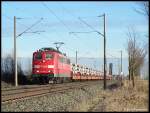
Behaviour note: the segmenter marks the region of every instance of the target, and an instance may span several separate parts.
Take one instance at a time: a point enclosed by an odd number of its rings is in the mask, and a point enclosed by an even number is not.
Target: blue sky
[[[148,24],[147,19],[143,16],[134,11],[134,8],[139,8],[138,4],[134,2],[95,2],[44,2],[50,10],[52,10],[59,19],[57,18],[40,2],[2,2],[2,56],[8,53],[13,53],[13,16],[24,18],[17,21],[17,34],[22,32],[36,22],[41,18],[45,18],[43,20],[29,31],[46,31],[39,34],[32,34],[28,33],[24,34],[20,37],[17,38],[17,57],[32,57],[32,53],[38,49],[44,47],[56,47],[53,43],[57,41],[61,41],[65,43],[60,49],[61,51],[66,53],[70,57],[75,57],[75,52],[77,49],[79,57],[103,57],[103,37],[102,37],[96,33],[80,34],[75,34],[79,37],[74,36],[73,34],[69,34],[69,32],[74,32],[78,31],[82,32],[91,31],[93,30],[89,28],[78,19],[79,16],[85,21],[92,26],[97,30],[103,33],[103,18],[95,17],[104,13],[106,14],[106,25],[107,53],[107,57],[111,57],[110,54],[116,57],[120,57],[119,51],[122,50],[123,52],[123,57],[126,57],[127,55],[125,48],[126,48],[127,35],[126,34],[128,26],[134,26],[142,38],[136,39],[142,43],[148,40],[144,37],[148,32]],[[58,20],[60,19],[67,27],[67,28]]]

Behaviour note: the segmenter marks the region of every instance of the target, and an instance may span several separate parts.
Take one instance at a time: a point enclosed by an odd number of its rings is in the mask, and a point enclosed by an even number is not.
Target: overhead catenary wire
[[[33,31],[29,32],[24,32],[27,33],[34,33],[41,34],[38,32],[46,32],[44,31]]]
[[[58,19],[61,24],[64,24],[62,25],[66,27],[65,28],[69,31],[70,31],[69,27],[57,16],[54,12],[55,11],[53,11],[43,2],[41,2],[44,7],[53,15]],[[76,34],[72,34],[75,36],[79,38]]]
[[[69,11],[64,7],[61,5],[60,5],[63,10],[74,18],[77,18],[77,20],[82,24],[86,24],[80,21],[82,20],[79,20],[76,16],[76,15],[73,14],[75,13],[70,13],[70,11]],[[69,34],[84,33],[88,33],[96,32],[98,31],[88,31],[86,32],[69,32]],[[94,28],[94,30],[95,30],[95,29]]]
[[[4,14],[1,14],[9,20],[13,22],[13,16],[12,18]],[[26,28],[27,26],[21,23],[18,24],[25,26]],[[22,19],[23,19],[23,18],[22,17]]]
[[[59,21],[60,22],[64,25],[67,30],[70,31],[69,27],[53,12],[55,11],[52,11],[43,1],[42,4],[42,5],[47,8],[45,9],[49,9],[47,10],[56,17]],[[81,37],[77,36],[78,35],[74,33],[72,34],[78,38],[79,38]],[[72,14],[72,16],[73,16],[73,15]],[[69,33],[70,33],[70,32],[69,31]]]
[[[60,5],[60,6],[66,13],[70,15],[74,18],[77,18],[77,19],[80,23],[85,25],[85,23],[81,22],[82,21],[78,19],[74,13],[73,13],[69,11],[64,7],[62,6],[64,5]],[[88,33],[96,32],[98,31],[88,31],[86,32],[69,32],[69,34],[84,33]]]
[[[91,33],[96,31],[88,31],[86,32],[69,32],[70,34],[73,33]]]
[[[76,50],[69,47],[65,47],[66,49],[76,52]]]
[[[60,6],[66,13],[70,15],[74,18],[77,18],[77,19],[81,24],[85,24],[79,20],[76,16],[75,14],[69,11],[64,7],[61,5]],[[70,34],[83,33],[83,32],[70,32],[68,33]],[[97,32],[95,31],[86,31],[88,32],[84,32],[84,33],[88,33]],[[86,46],[88,45],[84,43]]]
[[[117,57],[112,55],[109,53],[106,54],[114,58],[119,59]]]
[[[2,14],[3,16],[12,21],[13,21],[13,18],[10,17],[4,14]]]
[[[41,21],[38,21],[38,22],[34,24],[30,27],[28,27],[25,25],[21,23],[17,23],[24,26],[28,28],[23,32],[19,34],[16,38],[19,36],[20,36],[24,33],[39,33],[37,32],[39,31],[30,32],[25,32],[27,31],[33,27],[37,24],[39,24],[37,23]],[[1,14],[9,20],[13,22],[13,18],[10,17],[4,14]],[[19,17],[16,19],[25,19],[27,18],[23,18],[21,17],[22,18]],[[7,37],[5,36],[1,38],[5,38],[4,37],[6,38]],[[45,31],[40,31],[38,32],[43,32]],[[42,17],[41,19],[43,19]]]
[[[56,15],[54,11],[53,11],[43,2],[42,1],[42,5],[53,15],[57,18],[62,25],[64,25],[65,29],[66,28],[70,33],[71,31],[67,25]],[[73,35],[77,38],[81,38],[76,34],[74,33]]]
[[[70,11],[67,10],[65,7],[62,6],[62,5],[60,5],[62,9],[64,10],[65,12],[72,16],[73,18],[77,18],[75,14],[71,12],[70,14]],[[82,17],[82,18],[93,18],[93,17],[99,17],[99,16],[89,16],[89,17]],[[85,24],[85,23],[81,22],[81,20],[78,19],[80,23]],[[88,24],[86,23],[86,24]],[[97,31],[97,30],[96,31]]]
[[[116,67],[116,71],[114,72],[118,73],[119,73],[120,69],[119,62],[120,61],[118,57],[112,55],[107,53],[107,55],[113,57],[111,58],[115,58],[113,59],[118,61],[113,61],[117,63],[115,63]],[[118,72],[117,71],[118,69]]]
[[[24,31],[17,36],[16,38],[20,36],[24,33],[31,29],[32,28],[36,25],[42,21],[40,20],[44,20],[43,19],[42,17],[41,19],[32,25]]]
[[[55,16],[67,29],[69,29],[65,23],[52,11],[44,2],[42,2],[43,6],[47,8],[49,12]]]
[[[95,18],[100,16],[83,16],[85,17],[81,17],[84,18]]]
[[[63,9],[61,10],[64,10],[67,14],[71,15],[74,19],[76,19],[81,23],[79,24],[84,24],[79,20],[78,19],[76,15],[72,12],[71,12],[68,10],[62,5],[59,6]],[[85,27],[85,26],[84,25],[84,27]]]
[[[78,19],[86,25],[91,29],[93,30],[102,36],[104,36],[104,35],[94,28],[90,25],[88,24],[83,20],[79,17]]]

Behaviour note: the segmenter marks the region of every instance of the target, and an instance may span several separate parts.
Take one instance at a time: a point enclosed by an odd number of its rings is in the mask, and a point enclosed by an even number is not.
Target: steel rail
[[[32,88],[34,89],[25,90],[25,89],[20,90],[22,89],[18,90],[19,91],[21,92],[12,92],[11,94],[9,89],[9,93],[3,93],[2,96],[2,103],[5,103],[16,100],[24,99],[28,97],[38,96],[42,95],[40,96],[45,95],[50,93],[54,93],[63,92],[70,89],[79,88],[91,85],[92,84],[86,83],[79,83],[81,84],[76,84],[72,85],[74,84],[70,85],[71,84],[64,85],[60,87],[60,86],[47,87],[47,85],[44,89],[44,87],[36,89]]]
[[[89,81],[85,82],[80,82],[77,84],[76,82],[71,84],[70,83],[68,84],[61,84],[50,86],[51,85],[41,87],[34,89],[36,88],[23,89],[13,90],[12,91],[16,91],[15,92],[11,92],[11,91],[12,90],[4,91],[6,92],[2,92],[2,104],[10,102],[14,102],[15,101],[27,99],[33,97],[37,97],[49,94],[55,93],[59,93],[64,92],[70,89],[74,89],[77,88],[82,89],[84,87],[94,85],[98,83],[93,81],[92,81]],[[112,81],[110,81],[110,84],[115,83]],[[97,81],[100,82],[102,84],[103,82],[101,81]]]

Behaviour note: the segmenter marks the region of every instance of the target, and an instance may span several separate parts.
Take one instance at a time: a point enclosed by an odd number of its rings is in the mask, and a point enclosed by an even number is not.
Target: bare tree
[[[14,76],[13,78],[14,72],[14,62],[11,54],[7,54],[9,55],[5,55],[7,56],[2,59],[3,60],[2,63],[3,63],[2,66],[3,73],[2,76],[2,80],[6,81],[7,82],[13,82],[14,78],[13,80]]]
[[[140,14],[146,16],[146,17],[149,22],[149,1],[143,1],[141,2],[135,2],[138,4],[139,8],[136,8],[135,11]],[[145,48],[144,46],[146,53],[147,51],[147,55],[149,55],[149,52],[148,54],[149,51],[148,52],[149,49],[148,45],[149,46],[148,40],[145,42]],[[145,36],[147,39],[149,39],[149,33],[146,33]],[[146,29],[149,29],[149,25],[148,28]],[[148,73],[147,75],[149,75]],[[148,58],[148,57],[147,56],[147,58]],[[147,64],[147,66],[148,66],[148,65]]]
[[[135,9],[135,11],[139,13],[139,14],[146,15],[144,16],[149,17],[149,1],[143,1],[141,2],[137,2],[137,4],[141,7],[139,9]]]
[[[14,81],[14,68],[15,70],[14,65],[14,60],[12,56],[14,55],[10,54],[7,54],[9,55],[5,55],[7,56],[3,58],[2,61],[2,70],[3,74],[2,72],[2,77],[1,77],[3,81],[7,82],[8,83],[12,83],[13,85]],[[20,81],[22,79],[24,75],[21,65],[22,64],[18,62],[17,66],[18,68],[18,74]]]
[[[129,80],[132,80],[133,88],[135,85],[135,76],[140,76],[140,71],[142,66],[144,62],[144,59],[147,53],[147,51],[142,47],[140,47],[140,46],[137,42],[136,40],[138,37],[137,33],[133,27],[130,29],[128,29],[128,31],[127,35],[129,38],[127,42],[127,50],[128,54],[129,68]]]

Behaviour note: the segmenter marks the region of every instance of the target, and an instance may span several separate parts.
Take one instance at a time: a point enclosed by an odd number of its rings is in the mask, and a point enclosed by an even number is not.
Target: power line
[[[47,9],[48,9],[48,11],[56,17],[59,21],[61,23],[65,26],[66,29],[70,31],[69,27],[56,15],[44,2],[41,2],[43,6]],[[74,36],[78,37],[79,38],[75,33]]]
[[[80,21],[79,21],[75,14],[69,11],[64,7],[62,6],[64,5],[60,5],[62,9],[63,10],[74,18],[75,18],[81,23],[79,24],[84,24]]]
[[[87,16],[85,17],[81,17],[84,18],[95,18],[100,16]]]
[[[83,23],[89,27],[91,29],[95,31],[98,31],[96,30],[91,26],[84,21],[79,17],[78,19]]]
[[[13,18],[12,19],[8,16],[4,14],[1,14],[4,16],[8,19],[12,21],[14,20],[12,20]]]
[[[69,47],[64,47],[67,49],[75,52],[76,50],[73,49]]]
[[[107,53],[108,55],[114,58],[118,59],[119,58],[112,55],[109,53]]]
[[[46,32],[44,31],[33,31],[29,32],[24,32],[27,33],[35,33],[40,34],[40,32]]]
[[[42,17],[40,20],[35,23],[36,24],[30,25],[32,26],[28,28],[17,36],[16,37],[16,38],[20,36],[27,31],[33,27],[40,22],[42,22],[40,21],[44,19]]]
[[[64,5],[60,5],[63,10],[74,18],[75,17],[76,17],[73,13],[69,13],[71,12],[69,11],[64,7],[62,6]]]
[[[104,36],[104,35],[94,28],[90,25],[88,24],[83,20],[79,17],[78,19],[86,25],[91,29],[103,36]]]
[[[113,60],[117,60],[118,63],[119,62],[119,58],[116,57],[110,54],[106,54],[112,57],[113,59]],[[115,61],[115,62],[116,62],[116,61]]]
[[[70,13],[66,8],[61,5],[61,8],[66,12],[72,16],[73,18],[77,18],[75,14],[74,13]],[[99,17],[97,16],[92,16],[88,17],[81,17],[84,18],[88,18]],[[83,24],[83,22],[80,21],[82,20],[78,21]],[[86,24],[87,24],[88,23],[86,23]],[[84,24],[85,24],[85,23],[84,23]]]
[[[56,30],[57,29],[52,29],[53,33],[54,31],[58,37],[59,37],[63,36],[59,34]],[[46,23],[47,26],[45,27],[53,27],[51,26],[47,24]],[[44,17],[44,19],[45,19],[45,18]]]
[[[56,17],[59,21],[61,23],[65,26],[68,31],[70,31],[69,27],[56,15],[46,4],[42,2],[42,5],[47,8],[45,9],[49,9],[47,10]],[[73,33],[73,34],[76,38],[80,38],[77,34]],[[72,16],[73,16],[73,15],[72,14]],[[87,45],[86,44],[86,46],[87,46]]]
[[[45,32],[43,31],[39,31],[29,32],[25,32],[27,31],[32,28],[32,27],[36,25],[37,24],[33,25],[32,24],[31,28],[27,28],[24,32],[18,35],[17,37],[23,34],[24,33],[36,33],[41,34],[37,32]],[[11,17],[8,16],[4,14],[2,15],[4,16],[11,21],[12,21]],[[26,16],[25,18],[23,17],[19,18],[21,17],[17,17],[16,19],[26,19]],[[26,25],[19,23],[19,24],[24,26],[27,27]],[[41,19],[43,19],[42,17]],[[2,38],[4,38],[3,36]],[[5,38],[6,38],[6,37],[5,36]]]
[[[8,19],[13,22],[13,18],[10,17],[4,14],[1,14],[4,16]],[[24,26],[27,27],[26,25],[19,23],[19,24]],[[20,18],[23,19],[25,18]]]
[[[119,73],[120,69],[119,64],[119,58],[107,53],[107,55],[112,56],[110,57],[115,58],[111,61],[110,59],[111,62],[114,62],[115,69],[115,73],[119,74],[117,73]],[[116,60],[118,61],[113,61]],[[117,72],[117,71],[118,71],[118,72]]]
[[[29,28],[27,28],[24,32],[20,33],[17,37],[22,35],[24,33],[37,33],[38,31],[32,32],[25,32],[27,31],[37,24],[36,22],[35,24],[34,24]],[[2,15],[11,21],[13,21],[13,19],[10,19],[12,18],[4,14],[2,14]],[[21,17],[22,18],[19,17],[15,19],[25,19]],[[26,28],[27,26],[23,24],[19,24],[25,26]],[[40,31],[40,32],[44,32],[42,31]],[[3,36],[2,38],[4,38]],[[43,18],[42,17],[42,19],[43,19]],[[5,37],[6,39],[6,36]]]
[[[20,17],[22,18],[18,17],[16,18],[19,19],[25,19],[25,20],[29,19],[33,19],[42,18],[40,17]],[[1,14],[8,19],[8,20],[13,21],[13,18],[10,17],[4,14]],[[26,25],[21,23],[16,23],[22,25],[26,27],[28,27]],[[43,18],[44,20],[48,18]]]
[[[70,34],[73,33],[86,33],[97,32],[95,31],[88,31],[86,32],[69,32]]]
[[[54,12],[43,2],[42,1],[43,6],[47,8],[49,12],[55,16],[67,29],[69,29],[66,25]]]

